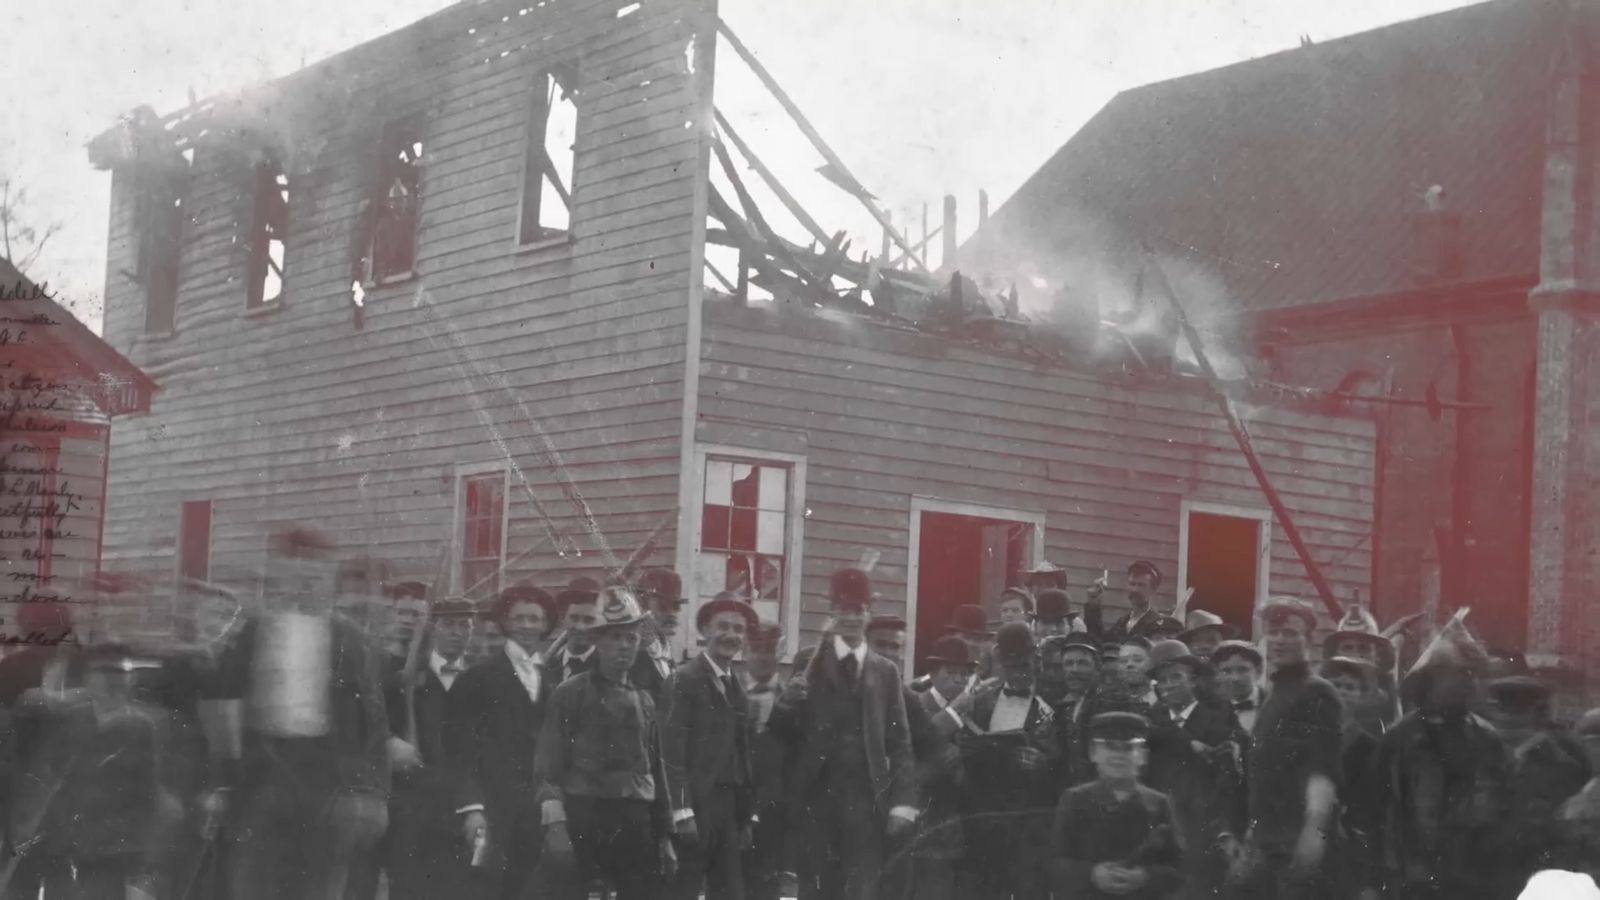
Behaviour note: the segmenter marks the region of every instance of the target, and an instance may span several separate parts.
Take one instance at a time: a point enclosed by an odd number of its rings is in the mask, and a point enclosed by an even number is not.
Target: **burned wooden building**
[[[719,20],[710,0],[465,2],[262,88],[161,117],[146,109],[118,124],[90,147],[95,163],[114,172],[106,337],[164,383],[148,414],[115,425],[105,555],[123,567],[201,578],[253,566],[274,523],[303,520],[328,530],[343,547],[426,577],[442,552],[450,591],[482,596],[523,577],[546,585],[628,564],[675,565],[695,602],[734,588],[785,629],[790,653],[821,627],[828,574],[839,565],[869,564],[888,611],[904,611],[925,650],[957,603],[991,602],[1020,568],[1044,559],[1066,566],[1077,585],[1143,557],[1173,573],[1162,593],[1184,592],[1245,626],[1265,593],[1313,591],[1251,464],[1270,481],[1333,592],[1344,598],[1370,585],[1374,422],[1270,385],[1206,379],[1154,360],[1075,351],[1075,335],[1035,330],[990,289],[952,272],[928,272],[902,235],[889,236],[909,262],[860,257],[813,221],[811,247],[776,235],[739,173],[764,169],[717,110],[712,83],[718,65],[760,65]],[[1248,458],[1218,406],[1223,395],[1256,452]],[[849,174],[807,123],[824,161]]]
[[[1535,668],[1587,669],[1589,699],[1600,692],[1593,613],[1596,431],[1592,424],[1595,296],[1592,139],[1600,120],[1591,101],[1600,45],[1595,3],[1496,0],[1124,91],[1066,143],[963,249],[964,261],[999,271],[1079,253],[1097,244],[1142,245],[1211,273],[1222,302],[1213,311],[1257,376],[1317,387],[1374,416],[1377,432],[1373,601],[1385,620],[1420,611],[1440,620],[1455,606],[1472,607],[1471,622],[1497,649],[1525,653]]]

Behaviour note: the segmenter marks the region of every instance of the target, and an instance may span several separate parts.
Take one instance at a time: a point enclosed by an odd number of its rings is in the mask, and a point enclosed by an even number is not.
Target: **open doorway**
[[[1255,611],[1266,596],[1270,558],[1270,512],[1187,502],[1183,507],[1180,528],[1180,579],[1177,589],[1179,598],[1190,587],[1195,591],[1187,609],[1202,609],[1215,613],[1247,635],[1252,635]]]
[[[1019,573],[1040,556],[1044,515],[919,498],[913,500],[910,569],[908,575],[908,622],[913,640],[909,644],[911,658],[903,669],[919,674],[934,642],[946,633],[957,606],[973,603],[984,606],[991,621],[998,616],[997,603],[1001,590],[1020,581]]]

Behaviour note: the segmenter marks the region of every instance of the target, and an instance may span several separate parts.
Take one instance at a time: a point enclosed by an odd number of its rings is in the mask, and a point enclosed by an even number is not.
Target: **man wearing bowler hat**
[[[750,844],[754,810],[748,698],[732,667],[735,659],[745,650],[747,635],[759,625],[754,609],[726,590],[698,608],[695,625],[706,645],[701,655],[679,666],[665,685],[667,711],[662,748],[681,866],[672,895],[690,900],[699,897],[703,886],[708,900],[743,900],[745,895],[741,859],[742,849]]]
[[[798,833],[799,893],[802,900],[865,900],[876,896],[886,839],[909,834],[915,819],[913,761],[907,714],[897,666],[871,651],[864,638],[872,591],[867,574],[859,569],[841,569],[830,578],[830,626],[803,673],[791,677],[769,720],[770,729],[794,743],[795,761],[790,784],[790,812]]]
[[[1248,741],[1227,703],[1201,693],[1198,687],[1209,668],[1179,640],[1161,640],[1152,646],[1150,671],[1160,700],[1153,716],[1146,783],[1169,796],[1185,849],[1183,871],[1188,897],[1210,897],[1221,884],[1227,863],[1221,851],[1222,835],[1238,835],[1244,832],[1239,759]]]
[[[596,877],[603,876],[613,886],[618,900],[656,897],[658,885],[676,875],[677,859],[671,840],[672,812],[655,704],[649,693],[632,685],[628,679],[641,645],[641,627],[646,617],[630,587],[603,587],[596,602],[596,620],[586,628],[594,653],[594,666],[561,683],[551,695],[534,763],[544,828],[544,853],[553,870],[568,876],[555,892],[558,897],[584,898]]]
[[[970,897],[1041,898],[1048,896],[1042,841],[1050,815],[1049,799],[1056,788],[1055,766],[1060,754],[1052,707],[1037,693],[1038,655],[1031,630],[1024,623],[1014,622],[1000,626],[993,651],[1001,678],[976,690],[970,717],[984,732],[963,738],[970,817],[967,830],[968,848],[962,881]]]
[[[675,669],[672,643],[678,632],[681,611],[688,601],[683,595],[681,579],[674,570],[666,568],[654,568],[644,572],[639,578],[636,590],[639,600],[650,617],[647,626],[646,642],[633,671],[634,684],[647,689],[658,702],[664,697],[663,686]]]
[[[911,852],[911,895],[921,900],[948,900],[955,896],[956,871],[966,852],[961,808],[964,773],[960,751],[954,740],[967,721],[959,709],[973,696],[967,691],[976,667],[969,645],[957,636],[950,634],[937,640],[925,662],[931,674],[930,688],[916,696],[922,711],[942,737],[933,751],[917,761],[920,806],[919,827]]]
[[[1064,590],[1051,588],[1039,591],[1035,597],[1035,632],[1039,639],[1062,635],[1085,630],[1081,620],[1071,614],[1071,604],[1070,595]]]
[[[1063,792],[1056,808],[1049,849],[1050,883],[1057,897],[1086,898],[1128,897],[1137,900],[1158,900],[1182,884],[1178,868],[1181,852],[1170,804],[1166,796],[1141,784],[1138,777],[1146,759],[1146,740],[1151,726],[1143,716],[1125,712],[1107,712],[1096,715],[1090,724],[1091,756],[1097,773],[1094,780]]]

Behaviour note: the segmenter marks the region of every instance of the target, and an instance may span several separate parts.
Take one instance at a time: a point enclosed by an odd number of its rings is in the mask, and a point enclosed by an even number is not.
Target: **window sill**
[[[575,235],[569,231],[546,237],[527,243],[516,243],[513,249],[516,254],[527,254],[550,250],[556,248],[570,248],[575,242]]]
[[[247,306],[241,315],[247,318],[258,318],[267,316],[283,308],[282,298],[278,298],[271,301],[253,306]]]
[[[413,280],[418,276],[417,270],[413,269],[404,272],[388,275],[380,279],[369,280],[363,283],[363,289],[368,292],[405,283]]]

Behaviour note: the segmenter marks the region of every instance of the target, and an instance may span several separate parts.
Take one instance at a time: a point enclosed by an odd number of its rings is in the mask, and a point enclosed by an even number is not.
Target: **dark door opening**
[[[991,621],[998,616],[999,593],[1006,587],[1020,582],[1020,572],[1027,563],[1033,528],[1032,524],[989,518],[922,511],[918,553],[919,569],[916,602],[916,627],[913,668],[916,674],[923,674],[925,660],[936,640],[946,634],[957,606],[969,604],[984,605]]]
[[[1215,613],[1247,635],[1251,634],[1258,583],[1260,520],[1209,513],[1189,512],[1188,517],[1186,585],[1195,591],[1187,609],[1202,609]]]

